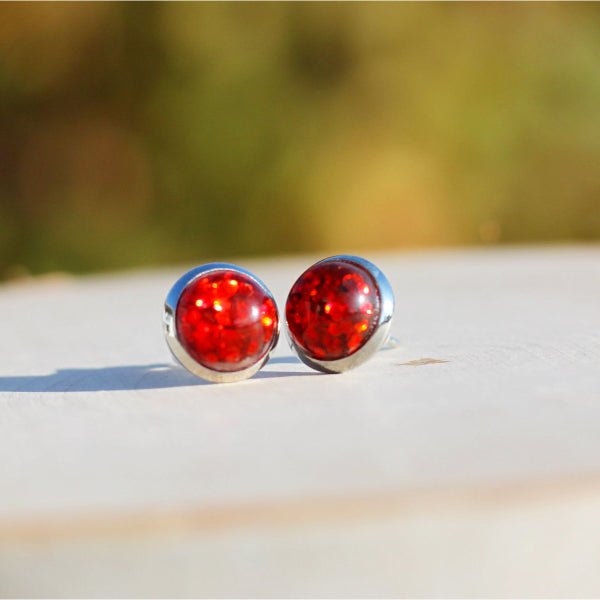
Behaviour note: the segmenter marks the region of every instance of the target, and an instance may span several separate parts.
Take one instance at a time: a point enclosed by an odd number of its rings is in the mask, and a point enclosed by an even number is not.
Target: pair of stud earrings
[[[280,320],[276,304],[270,291],[258,278],[245,269],[227,263],[212,263],[197,267],[184,274],[172,287],[166,298],[163,318],[166,340],[173,355],[185,368],[195,375],[213,382],[233,382],[252,377],[267,361],[279,338]],[[293,285],[286,302],[285,314],[290,344],[304,363],[323,372],[338,373],[357,367],[373,355],[388,339],[394,308],[393,291],[385,275],[372,263],[360,257],[341,255],[319,261],[304,272]]]

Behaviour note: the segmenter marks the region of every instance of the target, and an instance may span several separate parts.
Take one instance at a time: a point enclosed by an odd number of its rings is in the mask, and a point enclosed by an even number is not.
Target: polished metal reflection
[[[332,262],[344,262],[361,267],[369,273],[375,281],[380,300],[380,314],[373,333],[362,347],[349,356],[335,360],[319,360],[307,355],[302,348],[295,343],[289,332],[289,327],[286,327],[289,344],[303,362],[312,368],[327,373],[341,373],[355,368],[367,361],[376,352],[389,341],[390,331],[394,310],[394,297],[392,288],[388,280],[378,267],[366,259],[351,255],[339,255],[324,259],[316,263],[311,268]]]
[[[176,360],[189,371],[195,375],[206,380],[218,383],[227,383],[240,381],[249,378],[259,371],[269,359],[271,351],[275,348],[278,340],[280,327],[280,319],[277,311],[277,327],[275,331],[269,348],[264,357],[256,363],[245,369],[239,371],[225,372],[213,370],[199,363],[187,352],[178,339],[175,317],[178,301],[185,288],[195,280],[217,271],[225,270],[244,275],[252,280],[273,302],[277,310],[275,299],[265,284],[252,273],[240,267],[226,263],[209,263],[190,270],[180,277],[173,286],[166,297],[163,314],[163,324],[166,340],[170,350]]]

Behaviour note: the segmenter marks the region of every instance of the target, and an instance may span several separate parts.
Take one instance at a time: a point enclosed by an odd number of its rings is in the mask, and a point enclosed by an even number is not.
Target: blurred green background
[[[74,272],[305,251],[329,253],[441,245],[587,240],[600,238],[600,6],[595,3],[380,3],[67,3],[3,3],[0,9],[0,278],[58,270]]]

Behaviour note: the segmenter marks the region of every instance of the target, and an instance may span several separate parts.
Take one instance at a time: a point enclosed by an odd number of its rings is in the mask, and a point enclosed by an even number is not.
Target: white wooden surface
[[[432,252],[366,256],[385,270],[396,292],[397,306],[393,331],[402,347],[384,351],[356,371],[340,375],[319,375],[295,360],[282,337],[274,359],[254,379],[231,385],[204,384],[172,364],[160,327],[163,297],[183,268],[80,278],[51,277],[0,286],[2,337],[0,375],[0,595],[5,596],[581,596],[600,595],[600,246]],[[270,285],[281,307],[296,276],[318,256],[264,261],[238,261]]]

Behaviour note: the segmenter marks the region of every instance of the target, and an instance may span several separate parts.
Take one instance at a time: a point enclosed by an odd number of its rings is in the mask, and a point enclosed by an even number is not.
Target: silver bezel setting
[[[362,364],[366,361],[386,343],[389,338],[394,309],[394,297],[392,288],[388,280],[378,267],[366,259],[351,255],[340,255],[327,258],[316,263],[304,272],[316,267],[331,262],[345,262],[362,268],[368,272],[376,283],[380,300],[380,314],[374,331],[365,344],[351,355],[335,360],[319,360],[309,356],[294,341],[290,333],[286,317],[286,327],[288,340],[292,349],[297,353],[302,362],[315,369],[327,373],[341,373],[355,368]]]
[[[167,295],[164,306],[163,317],[163,323],[166,340],[170,350],[175,359],[185,368],[193,374],[203,379],[217,383],[227,383],[240,381],[251,377],[260,370],[269,359],[272,351],[277,344],[281,323],[278,310],[273,295],[263,282],[252,273],[240,267],[226,263],[209,263],[192,269],[180,277],[175,283]],[[277,327],[274,333],[271,344],[264,357],[249,367],[242,370],[226,372],[213,370],[199,363],[187,352],[178,339],[175,317],[179,298],[186,287],[195,280],[208,274],[224,270],[241,274],[251,279],[274,303],[277,313]]]

